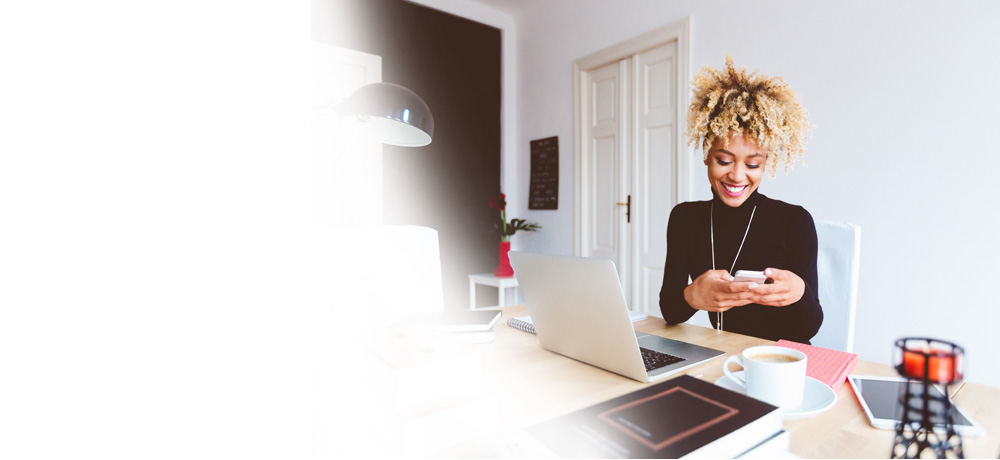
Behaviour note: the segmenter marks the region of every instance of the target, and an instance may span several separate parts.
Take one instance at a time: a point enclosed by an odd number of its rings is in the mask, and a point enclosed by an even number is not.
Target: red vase
[[[501,241],[499,244],[499,263],[494,273],[495,276],[500,277],[510,277],[514,275],[514,271],[510,264],[508,253],[510,250],[510,242]]]

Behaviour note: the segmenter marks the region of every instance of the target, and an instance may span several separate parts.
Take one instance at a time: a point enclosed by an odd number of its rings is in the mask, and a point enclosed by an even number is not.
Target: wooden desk
[[[647,385],[542,349],[534,335],[506,326],[507,318],[528,314],[523,304],[502,308],[504,316],[496,326],[494,343],[476,346],[482,355],[484,390],[496,396],[496,431],[485,433],[434,453],[434,457],[490,458],[495,457],[536,457],[545,454],[523,429],[535,424],[642,388]],[[877,429],[869,424],[849,385],[845,383],[838,392],[836,405],[826,412],[809,418],[784,422],[784,428],[791,434],[790,453],[806,458],[889,458],[894,435],[893,431]],[[966,458],[996,458],[1000,450],[1000,389],[967,382],[953,392],[955,401],[986,429],[987,437],[963,439]],[[686,324],[667,326],[660,318],[651,318],[634,324],[638,330],[723,350],[728,354],[737,353],[750,346],[774,343],[766,340]],[[687,374],[712,382],[722,376],[723,356],[687,370]],[[891,376],[897,375],[890,366],[861,360],[855,370],[856,374]]]

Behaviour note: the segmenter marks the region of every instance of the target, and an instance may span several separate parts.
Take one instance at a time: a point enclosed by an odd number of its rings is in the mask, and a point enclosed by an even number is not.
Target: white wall
[[[968,379],[1000,386],[1000,369],[989,365],[989,356],[1000,353],[1000,344],[989,336],[988,325],[1000,321],[1000,305],[992,288],[1000,276],[1000,245],[993,240],[993,230],[1000,225],[993,184],[1000,158],[990,136],[998,124],[999,93],[994,83],[1000,66],[995,54],[1000,45],[993,18],[1000,16],[1000,2],[903,2],[899,1],[831,2],[649,1],[549,0],[531,4],[514,16],[517,25],[518,91],[517,119],[515,145],[516,161],[504,160],[510,214],[541,223],[542,232],[514,237],[515,248],[571,255],[573,232],[573,146],[571,65],[574,60],[670,22],[691,16],[693,24],[692,71],[706,64],[723,66],[725,53],[732,53],[737,63],[782,77],[798,92],[818,127],[807,147],[805,167],[801,163],[789,174],[766,179],[760,190],[769,196],[805,206],[816,219],[853,221],[863,228],[862,257],[856,349],[863,359],[888,362],[893,340],[903,336],[928,336],[956,341],[967,349]],[[560,199],[558,211],[528,211],[526,206],[529,175],[528,141],[555,135],[560,137]],[[709,198],[704,166],[697,162],[692,177],[694,199]]]

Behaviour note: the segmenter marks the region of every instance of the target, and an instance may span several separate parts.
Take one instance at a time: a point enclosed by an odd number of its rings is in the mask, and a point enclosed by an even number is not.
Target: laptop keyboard
[[[679,357],[640,347],[640,349],[645,366],[647,372],[672,364],[686,360]]]

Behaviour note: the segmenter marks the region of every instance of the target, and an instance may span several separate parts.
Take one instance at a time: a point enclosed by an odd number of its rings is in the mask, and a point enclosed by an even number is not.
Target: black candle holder
[[[897,425],[891,458],[920,458],[925,455],[932,455],[937,458],[964,458],[961,436],[954,429],[955,409],[948,396],[948,387],[962,380],[964,369],[964,349],[950,342],[927,338],[904,338],[896,341],[893,352],[893,363],[900,375],[910,380],[901,392],[898,409],[901,422]],[[941,385],[943,392],[933,392],[931,385]]]

